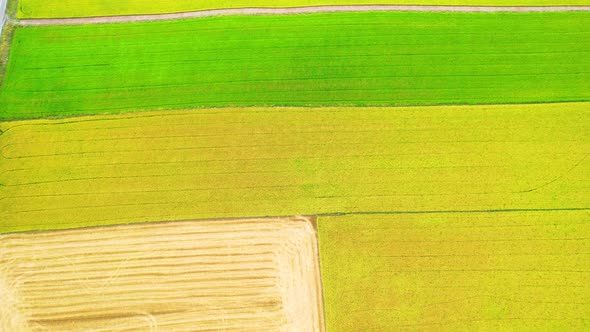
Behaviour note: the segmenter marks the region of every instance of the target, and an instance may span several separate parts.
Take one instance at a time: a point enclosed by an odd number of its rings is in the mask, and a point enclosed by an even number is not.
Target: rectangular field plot
[[[305,218],[269,218],[259,219],[192,221],[128,225],[63,231],[0,235],[0,311],[2,318],[0,329],[7,332],[34,331],[219,331],[324,331],[316,235],[312,222]]]
[[[181,21],[71,26],[19,27],[15,34],[6,76],[0,90],[0,119],[4,120],[150,110],[235,106],[378,106],[461,104],[483,104],[590,100],[590,13],[376,13],[372,12],[273,16],[240,16],[205,18]]]
[[[487,106],[384,108],[247,108],[152,112],[107,116],[82,117],[59,120],[35,120],[0,123],[0,232],[63,228],[145,221],[178,220],[244,216],[313,215],[321,213],[560,208],[588,208],[590,129],[588,103]]]
[[[527,330],[550,331],[584,331],[589,329],[590,304],[590,211],[507,212],[503,213],[456,213],[364,215],[319,218],[318,223],[323,284],[327,327],[327,331],[410,331],[423,330],[446,331],[518,331]]]
[[[432,5],[490,6],[545,6],[588,5],[587,1],[583,0],[442,0],[286,0],[234,0],[230,1],[216,0],[177,0],[171,1],[165,0],[31,0],[19,0],[18,14],[19,18],[48,18],[105,16],[143,14],[154,14],[169,13],[226,8],[282,8],[304,6],[333,5],[377,5],[381,4]]]

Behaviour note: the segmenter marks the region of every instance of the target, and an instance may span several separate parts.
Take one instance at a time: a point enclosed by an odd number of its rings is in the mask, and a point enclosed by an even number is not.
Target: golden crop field
[[[366,212],[466,210],[587,208],[590,132],[589,103],[527,105],[373,108],[243,108],[143,113],[50,120],[15,121],[2,123],[0,177],[0,232],[55,229],[134,222],[207,218]]]
[[[506,331],[510,330],[563,331],[587,331],[590,306],[589,262],[590,258],[590,210],[580,211],[539,211],[517,212],[403,214],[357,215],[319,218],[318,224],[327,331],[412,331],[421,330],[444,331]]]

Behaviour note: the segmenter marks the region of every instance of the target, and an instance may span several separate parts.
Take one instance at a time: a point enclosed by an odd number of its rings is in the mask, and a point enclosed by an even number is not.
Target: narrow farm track
[[[63,18],[29,19],[17,20],[17,24],[25,26],[52,25],[70,25],[116,23],[150,21],[174,20],[225,15],[283,15],[338,12],[372,12],[387,11],[410,12],[486,12],[490,13],[501,12],[557,12],[590,11],[590,6],[449,6],[393,5],[344,5],[340,6],[317,6],[286,8],[240,8],[218,9],[166,14],[133,15],[117,16],[105,16],[81,18]]]
[[[306,217],[283,218],[187,221],[130,225],[51,232],[0,235],[0,292],[3,296],[0,311],[4,332],[28,331],[235,331],[323,331],[323,315],[316,234],[312,222]]]

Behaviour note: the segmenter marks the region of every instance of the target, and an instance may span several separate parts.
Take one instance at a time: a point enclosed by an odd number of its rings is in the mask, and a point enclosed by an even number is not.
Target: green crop
[[[385,106],[412,105],[526,103],[590,100],[590,13],[339,13],[283,16],[246,16],[206,18],[181,21],[74,26],[52,26],[17,28],[5,79],[0,90],[1,119],[20,119],[182,108],[246,106]]]

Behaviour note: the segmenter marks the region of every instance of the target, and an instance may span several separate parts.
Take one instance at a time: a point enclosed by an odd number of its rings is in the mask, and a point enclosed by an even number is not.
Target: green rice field
[[[172,109],[239,106],[378,106],[557,102],[590,100],[590,13],[418,13],[388,12],[384,13],[352,13],[268,16],[240,16],[206,18],[180,21],[70,26],[20,27],[16,29],[5,79],[0,89],[1,119],[6,120]]]

